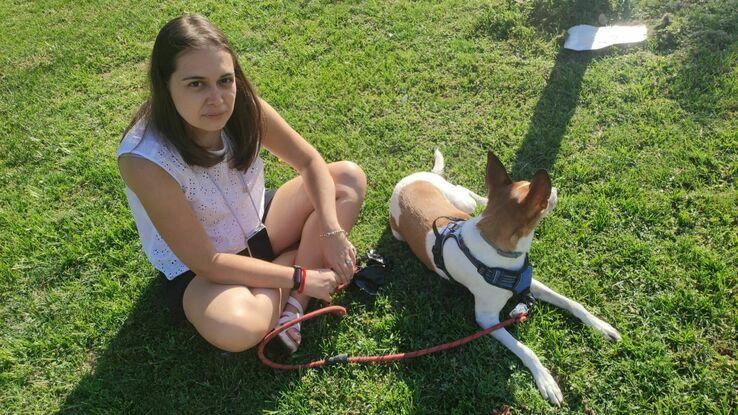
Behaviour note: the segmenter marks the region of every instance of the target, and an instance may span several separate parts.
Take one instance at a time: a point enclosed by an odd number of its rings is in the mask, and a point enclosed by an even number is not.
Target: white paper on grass
[[[568,35],[563,48],[580,51],[601,49],[612,45],[642,42],[646,39],[647,29],[645,25],[629,26],[612,26],[596,27],[588,25],[578,25],[568,29]]]

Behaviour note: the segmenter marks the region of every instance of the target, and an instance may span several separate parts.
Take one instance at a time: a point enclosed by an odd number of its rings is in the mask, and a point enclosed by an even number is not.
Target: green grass
[[[606,414],[615,413],[736,413],[737,286],[738,10],[737,0],[627,1],[580,0],[384,2],[121,2],[3,1],[0,8],[0,302],[0,413],[271,413],[287,414],[490,413],[507,403],[514,413]],[[500,344],[486,338],[452,351],[387,366],[355,366],[279,374],[260,365],[253,350],[235,355],[215,351],[191,329],[172,329],[159,304],[162,289],[142,252],[113,156],[128,119],[145,97],[145,66],[158,28],[184,11],[205,13],[230,36],[247,73],[263,96],[330,161],[351,158],[365,169],[371,187],[352,238],[361,251],[375,247],[394,262],[391,280],[376,300],[351,291],[336,299],[350,309],[345,319],[328,318],[307,324],[298,360],[343,352],[356,355],[406,351],[474,333],[473,301],[468,292],[431,274],[388,232],[387,202],[395,182],[408,173],[431,168],[434,146],[445,152],[449,180],[482,192],[485,149],[493,149],[519,179],[539,168],[548,168],[559,191],[559,207],[539,226],[532,251],[536,277],[612,324],[623,334],[623,342],[610,343],[565,312],[542,304],[528,323],[512,330],[550,368],[565,395],[560,409],[543,402],[527,369]],[[612,21],[638,21],[650,25],[649,40],[640,46],[579,54],[561,50],[564,30],[577,23],[595,23],[601,11]],[[277,187],[295,173],[267,155],[267,185]]]

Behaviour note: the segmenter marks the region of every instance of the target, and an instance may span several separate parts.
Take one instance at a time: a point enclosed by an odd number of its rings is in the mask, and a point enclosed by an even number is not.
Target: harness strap
[[[433,220],[432,227],[435,237],[435,242],[432,248],[433,259],[435,266],[439,269],[451,280],[456,282],[446,268],[442,252],[445,242],[450,236],[452,232],[451,231],[457,229],[459,221],[464,221],[461,218],[445,216],[441,216]],[[443,234],[439,233],[436,222],[442,218],[451,220],[444,230]]]
[[[518,296],[527,299],[532,296],[529,291],[532,281],[532,267],[526,254],[523,267],[517,271],[512,271],[501,268],[491,267],[486,265],[473,256],[464,241],[460,231],[460,223],[464,219],[442,216],[433,221],[432,227],[436,238],[432,249],[434,265],[441,270],[453,281],[453,278],[446,268],[442,252],[445,242],[450,238],[455,239],[460,249],[471,263],[474,265],[478,272],[488,284],[511,291]],[[441,218],[445,218],[451,220],[442,233],[439,232],[436,222]]]
[[[519,296],[524,290],[529,289],[532,282],[532,267],[526,254],[523,266],[519,271],[512,271],[501,268],[489,267],[480,261],[472,255],[467,245],[466,245],[460,232],[451,235],[457,242],[460,249],[471,263],[476,267],[478,273],[484,278],[486,282],[497,287],[512,291]]]

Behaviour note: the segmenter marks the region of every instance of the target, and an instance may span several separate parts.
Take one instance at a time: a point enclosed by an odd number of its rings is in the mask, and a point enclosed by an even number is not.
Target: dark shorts
[[[169,310],[173,324],[179,326],[187,323],[187,319],[183,307],[183,298],[186,288],[195,276],[194,272],[188,270],[170,280],[160,271],[159,276],[163,281],[164,286],[163,295],[165,304]],[[276,192],[276,189],[267,189],[265,193],[265,206],[262,221],[265,222],[271,203]],[[238,255],[249,256],[248,251],[245,250],[238,253]]]

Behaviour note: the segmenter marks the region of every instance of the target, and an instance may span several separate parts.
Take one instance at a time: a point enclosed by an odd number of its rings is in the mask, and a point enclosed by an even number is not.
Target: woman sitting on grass
[[[311,297],[328,301],[338,286],[349,283],[355,270],[356,252],[347,235],[357,217],[366,191],[366,178],[360,167],[348,161],[326,164],[320,154],[292,128],[270,105],[257,96],[244,74],[236,56],[223,33],[200,15],[178,17],[164,25],[154,43],[149,70],[150,96],[141,107],[125,133],[117,153],[119,170],[126,185],[125,190],[146,256],[164,279],[166,299],[175,322],[189,321],[204,339],[218,348],[236,353],[255,346],[271,328],[302,314]],[[258,154],[261,146],[293,167],[300,174],[274,191],[264,189],[263,163]],[[288,349],[295,352],[301,340],[298,325],[279,336]]]

